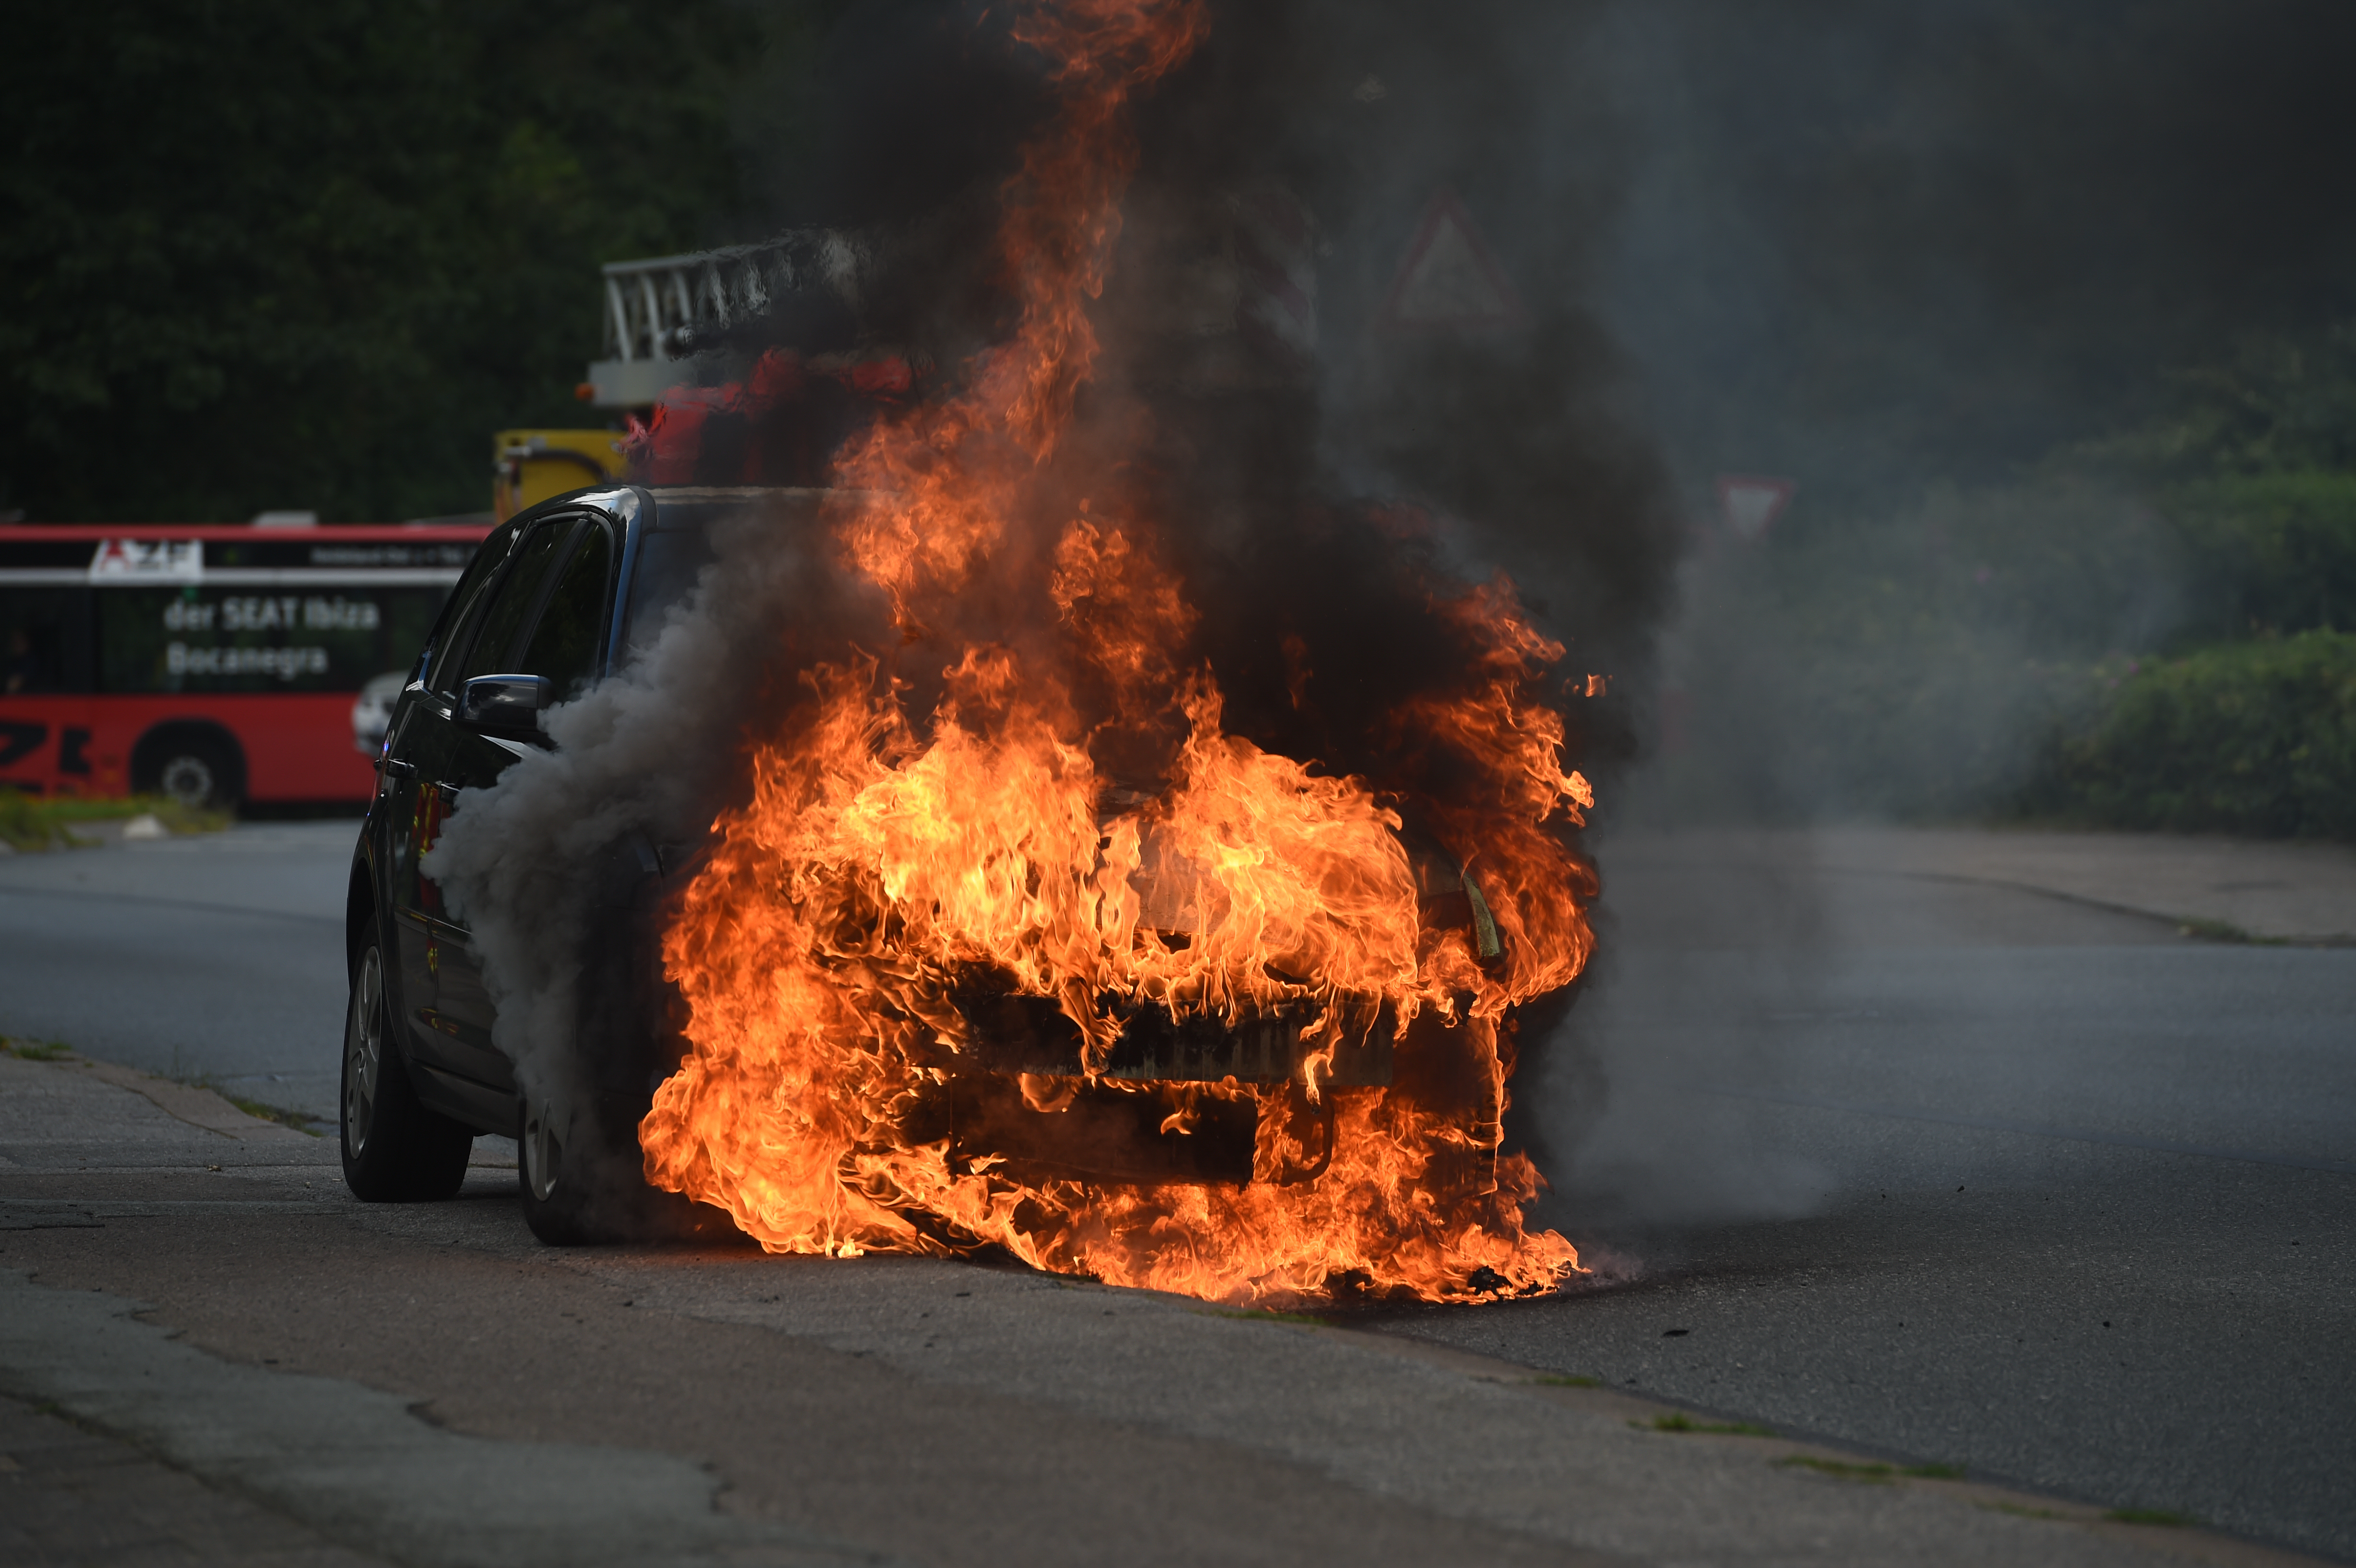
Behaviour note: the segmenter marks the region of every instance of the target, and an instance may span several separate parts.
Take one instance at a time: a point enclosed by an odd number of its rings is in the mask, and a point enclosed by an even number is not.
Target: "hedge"
[[[2099,697],[2090,714],[2056,736],[2027,804],[2034,811],[2129,828],[2223,832],[2257,836],[2356,838],[2356,634],[2315,629],[2289,636],[2213,645],[2165,660],[2109,663],[2093,672]]]

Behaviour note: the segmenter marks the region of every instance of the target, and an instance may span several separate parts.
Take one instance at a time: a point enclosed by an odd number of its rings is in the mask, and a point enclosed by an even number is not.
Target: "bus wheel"
[[[218,774],[211,760],[202,750],[180,752],[167,760],[159,773],[160,792],[185,806],[198,808],[212,803],[219,794]]]
[[[436,1200],[453,1197],[464,1181],[473,1139],[466,1128],[419,1104],[393,1035],[381,951],[373,919],[363,933],[353,971],[341,1076],[341,1154],[347,1185],[356,1197],[366,1202]]]
[[[242,794],[242,771],[232,743],[218,734],[197,729],[180,728],[144,737],[134,759],[133,787],[139,794],[160,794],[190,809],[234,808]]]

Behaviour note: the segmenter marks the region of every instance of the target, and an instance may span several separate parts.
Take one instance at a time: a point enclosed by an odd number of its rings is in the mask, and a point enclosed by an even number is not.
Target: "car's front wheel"
[[[601,1147],[593,1128],[584,1127],[576,1118],[562,1115],[545,1099],[527,1095],[521,1107],[517,1136],[519,1181],[526,1221],[536,1237],[548,1245],[574,1246],[628,1239],[642,1228],[637,1214],[644,1188],[633,1161],[618,1161]]]
[[[383,954],[373,918],[364,932],[353,969],[341,1073],[341,1143],[343,1168],[348,1189],[362,1201],[431,1201],[453,1197],[464,1181],[473,1135],[459,1124],[429,1110],[418,1102],[391,1031]]]
[[[740,1236],[726,1212],[647,1184],[634,1125],[614,1115],[599,1117],[591,1109],[567,1116],[545,1100],[527,1094],[519,1115],[517,1137],[519,1182],[525,1218],[535,1237],[550,1245],[571,1246],[637,1242],[724,1242]]]

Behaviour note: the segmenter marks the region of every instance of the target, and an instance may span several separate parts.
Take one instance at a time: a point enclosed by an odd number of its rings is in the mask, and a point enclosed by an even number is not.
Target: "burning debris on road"
[[[763,319],[729,328],[748,370],[734,384],[680,389],[635,438],[638,477],[653,483],[812,487],[739,493],[747,514],[797,512],[828,545],[780,597],[769,691],[713,720],[744,735],[737,782],[662,936],[663,971],[683,1002],[685,1054],[637,1129],[648,1181],[721,1209],[773,1252],[958,1253],[993,1245],[1037,1267],[1222,1300],[1285,1302],[1343,1292],[1440,1298],[1548,1290],[1580,1265],[1570,1243],[1522,1221],[1542,1177],[1504,1137],[1525,1006],[1564,995],[1589,962],[1595,875],[1575,843],[1595,793],[1571,764],[1585,737],[1572,715],[1604,682],[1567,666],[1501,571],[1469,571],[1445,502],[1341,500],[1315,478],[1313,219],[1274,182],[1140,175],[1139,107],[1205,44],[1212,14],[1200,0],[1069,0],[1019,11],[1011,37],[1044,61],[1044,101],[997,195],[988,253],[933,263],[993,305],[952,325],[985,339],[967,353],[928,352],[905,320],[819,345],[760,342]],[[480,929],[501,898],[462,806],[438,854]],[[837,248],[868,272],[843,290],[854,305],[901,290],[924,246],[869,237]],[[1225,238],[1211,282],[1183,236],[1208,211]],[[1226,278],[1230,345],[1186,325]],[[727,592],[725,560],[683,612],[691,620]],[[548,726],[562,746],[588,741],[561,709]],[[552,760],[530,758],[498,786],[524,788]]]

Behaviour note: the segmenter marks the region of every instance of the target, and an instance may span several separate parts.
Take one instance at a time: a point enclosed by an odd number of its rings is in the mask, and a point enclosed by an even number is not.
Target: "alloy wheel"
[[[519,1153],[533,1200],[546,1203],[556,1190],[561,1175],[562,1148],[552,1125],[552,1107],[544,1103],[528,1109]]]
[[[346,1140],[354,1156],[362,1152],[372,1126],[382,1066],[383,1037],[383,987],[380,949],[371,945],[363,955],[354,980],[344,1078],[344,1118]]]

